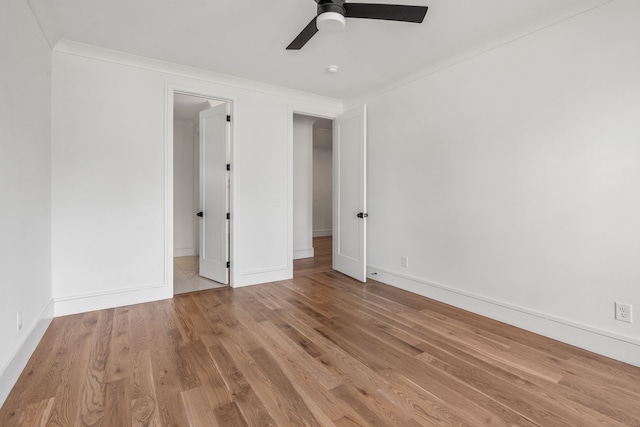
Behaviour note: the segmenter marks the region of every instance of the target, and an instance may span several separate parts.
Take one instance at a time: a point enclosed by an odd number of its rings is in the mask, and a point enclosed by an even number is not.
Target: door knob
[[[359,218],[367,218],[368,216],[368,214],[366,213],[361,213],[363,212],[357,214],[358,219]]]
[[[199,217],[203,217],[203,212],[198,212],[197,215]]]

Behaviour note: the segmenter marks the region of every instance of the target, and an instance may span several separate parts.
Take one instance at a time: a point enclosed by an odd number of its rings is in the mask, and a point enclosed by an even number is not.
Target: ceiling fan
[[[343,29],[345,25],[345,18],[357,18],[387,20],[416,23],[421,23],[424,19],[428,8],[423,6],[398,5],[392,4],[364,3],[348,3],[343,0],[314,0],[318,4],[317,9],[317,15],[290,44],[286,49],[289,50],[299,50],[319,31],[337,31]]]

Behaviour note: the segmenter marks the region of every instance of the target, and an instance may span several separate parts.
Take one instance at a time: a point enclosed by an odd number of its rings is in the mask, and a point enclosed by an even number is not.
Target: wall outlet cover
[[[632,308],[631,304],[622,303],[618,302],[615,302],[615,319],[619,321],[627,322],[628,323],[632,323]]]

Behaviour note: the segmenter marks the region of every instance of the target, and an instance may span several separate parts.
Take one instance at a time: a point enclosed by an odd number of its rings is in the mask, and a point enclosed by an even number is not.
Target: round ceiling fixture
[[[338,72],[339,67],[336,65],[331,65],[327,67],[327,72],[334,74]]]
[[[342,14],[335,12],[324,12],[317,17],[316,22],[317,29],[322,32],[337,32],[343,30],[345,27],[345,18]]]

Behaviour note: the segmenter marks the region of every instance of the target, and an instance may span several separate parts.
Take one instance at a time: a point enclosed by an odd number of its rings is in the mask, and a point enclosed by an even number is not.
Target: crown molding
[[[561,10],[551,16],[541,14],[529,20],[511,25],[493,33],[449,55],[445,56],[416,72],[408,74],[404,77],[379,86],[361,95],[343,100],[345,110],[364,103],[373,98],[431,75],[518,40],[603,6],[615,0],[583,0]]]
[[[330,109],[341,108],[342,100],[278,86],[224,74],[131,54],[62,39],[56,43],[53,49],[54,53],[64,54],[88,58],[156,72],[200,80],[285,98],[290,100],[327,107]]]

